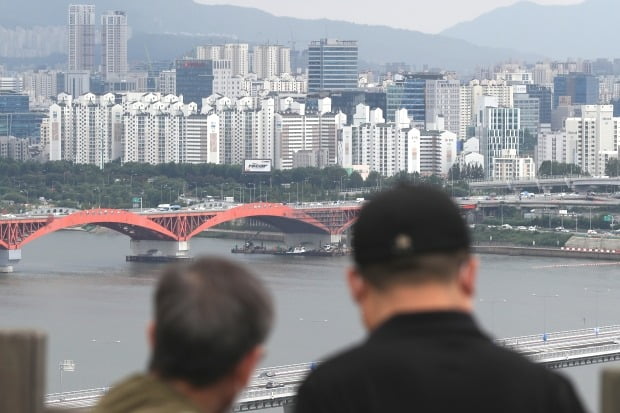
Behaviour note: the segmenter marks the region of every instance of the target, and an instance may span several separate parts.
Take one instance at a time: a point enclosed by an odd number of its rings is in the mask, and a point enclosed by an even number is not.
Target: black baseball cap
[[[469,231],[457,205],[444,192],[431,186],[415,185],[401,185],[395,188],[380,193],[361,208],[360,214],[353,227],[353,237],[354,261],[359,268],[385,263],[403,258],[432,253],[443,252],[470,251],[470,238]]]

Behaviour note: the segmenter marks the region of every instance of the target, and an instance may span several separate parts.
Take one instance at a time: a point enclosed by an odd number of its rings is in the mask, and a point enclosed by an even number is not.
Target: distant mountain
[[[522,2],[506,7],[496,9],[471,21],[460,23],[442,32],[443,35],[464,40],[478,45],[505,48],[511,48],[532,53],[556,58],[577,57],[589,58],[604,57],[620,57],[620,48],[617,40],[620,35],[620,27],[617,16],[620,15],[620,3],[616,0],[587,0],[582,3],[571,5],[540,5],[530,2]]]
[[[202,44],[202,39],[212,37],[256,43],[267,42],[294,45],[298,49],[305,49],[309,41],[327,37],[359,41],[360,57],[370,63],[403,62],[414,64],[420,69],[423,64],[462,71],[509,58],[521,58],[532,57],[514,51],[476,46],[465,41],[382,26],[370,26],[330,20],[308,20],[274,16],[256,9],[232,6],[196,4],[191,0],[96,0],[84,2],[95,4],[97,16],[106,10],[114,9],[126,11],[134,36],[146,34],[142,39],[151,39],[144,45],[152,56],[173,58],[195,45]],[[42,26],[61,26],[66,24],[68,1],[56,0],[25,0],[15,1],[3,0],[0,25],[8,28]],[[182,44],[185,50],[177,50],[175,55],[170,55],[172,44]],[[160,47],[164,35],[176,35],[163,42],[167,45],[165,51]],[[134,56],[142,52],[134,50],[130,53]],[[130,46],[137,45],[135,39]]]

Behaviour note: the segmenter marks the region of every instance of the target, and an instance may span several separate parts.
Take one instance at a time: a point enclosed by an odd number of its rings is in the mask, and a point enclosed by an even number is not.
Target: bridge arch
[[[250,204],[246,204],[223,211],[218,214],[193,230],[184,240],[188,240],[199,233],[222,223],[244,218],[256,218],[261,220],[286,232],[302,232],[324,234],[330,234],[330,230],[326,226],[316,219],[301,211],[282,204],[270,203],[254,203]]]
[[[92,209],[77,212],[63,217],[49,217],[46,223],[36,230],[25,237],[14,246],[3,242],[0,245],[7,249],[14,248],[20,248],[25,244],[53,232],[66,228],[91,224],[106,227],[135,239],[170,240],[171,242],[179,239],[174,233],[143,215],[139,215],[128,211],[116,209]]]

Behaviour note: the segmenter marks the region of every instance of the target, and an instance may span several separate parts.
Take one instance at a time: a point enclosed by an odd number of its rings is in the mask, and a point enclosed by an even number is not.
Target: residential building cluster
[[[594,175],[603,175],[607,161],[618,158],[618,120],[620,116],[620,59],[607,59],[525,63],[508,63],[481,69],[470,75],[428,68],[417,71],[404,63],[386,63],[381,71],[360,67],[359,44],[354,40],[322,39],[310,42],[303,53],[279,44],[232,43],[197,45],[189,55],[170,62],[128,62],[129,15],[120,10],[106,11],[96,19],[95,5],[71,5],[68,10],[67,69],[30,70],[22,73],[9,72],[0,67],[0,135],[5,149],[16,139],[26,139],[28,151],[3,149],[0,156],[37,156],[41,159],[63,159],[102,166],[109,161],[160,163],[169,162],[240,164],[245,159],[270,159],[275,168],[337,165],[366,174],[375,171],[386,177],[402,172],[448,176],[453,165],[482,167],[488,179],[534,178],[542,161],[549,160],[573,164]]]

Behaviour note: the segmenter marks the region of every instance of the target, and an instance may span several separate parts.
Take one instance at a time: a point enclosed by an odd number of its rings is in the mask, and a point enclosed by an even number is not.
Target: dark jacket
[[[571,384],[563,377],[529,361],[517,354],[497,346],[479,330],[469,314],[454,312],[430,312],[397,315],[378,327],[364,343],[321,364],[308,378],[299,390],[296,408],[296,413],[371,413],[411,412],[434,413],[472,412],[479,413],[580,413],[585,411]]]
[[[130,377],[115,386],[104,396],[93,410],[92,413],[200,413],[199,409],[180,394],[160,380],[153,376],[138,374]]]

